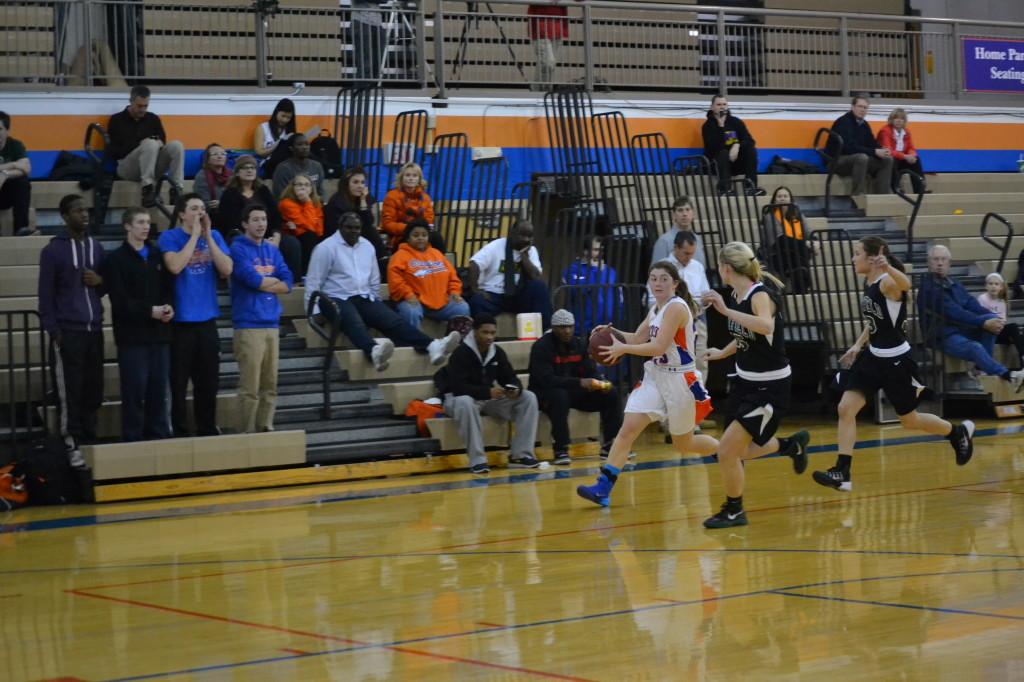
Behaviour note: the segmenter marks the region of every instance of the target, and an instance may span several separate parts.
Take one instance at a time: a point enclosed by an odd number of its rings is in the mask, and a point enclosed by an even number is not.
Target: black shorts
[[[915,410],[919,403],[921,393],[925,388],[920,380],[916,364],[909,352],[899,356],[889,358],[875,356],[868,350],[864,350],[854,363],[847,378],[845,390],[853,390],[861,393],[868,400],[879,390],[883,390],[898,415],[903,416]]]
[[[791,377],[769,381],[750,381],[737,376],[731,378],[728,413],[731,420],[738,421],[751,436],[754,443],[758,445],[764,445],[775,435],[782,418],[789,411],[791,396]]]

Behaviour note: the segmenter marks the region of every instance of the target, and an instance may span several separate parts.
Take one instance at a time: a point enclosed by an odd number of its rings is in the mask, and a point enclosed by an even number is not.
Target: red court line
[[[366,642],[340,637],[247,621],[133,600],[88,593],[81,590],[70,589],[64,592],[77,596],[91,598],[160,611],[173,614],[263,630],[282,633],[357,646],[378,646],[371,642]],[[379,647],[401,653],[513,672],[550,679],[567,680],[574,682],[593,682],[588,679],[471,659],[412,649],[406,647],[384,645]],[[300,655],[309,655],[306,651]]]
[[[445,546],[432,549],[428,548],[410,553],[415,554],[479,547],[502,543],[603,531],[665,524],[703,517],[702,513],[682,517],[630,523],[557,531],[529,536],[521,536]],[[375,558],[380,555],[354,555],[313,561],[209,573],[192,576],[179,576],[123,583],[88,586],[77,589],[92,591],[102,589],[148,584],[170,583],[207,578],[286,569],[289,568],[328,564],[367,558]],[[747,509],[748,513],[756,513],[797,509],[802,507],[838,504],[852,500],[868,500],[900,495],[906,495],[949,490],[961,490],[954,486],[940,486],[931,488],[883,493],[853,497],[848,495],[838,496],[833,499],[785,505]],[[963,485],[984,485],[1024,480],[1024,478],[1012,478],[968,483]],[[403,553],[395,553],[387,556],[402,556]]]
[[[1016,491],[996,490],[987,490],[968,488],[952,487],[947,490],[962,492],[987,493],[992,494],[1002,494],[1019,495],[1024,493]]]
[[[0,595],[0,599],[17,598],[22,596],[22,594],[8,594],[4,595]]]
[[[282,648],[278,650],[280,651],[301,656],[308,656],[311,652],[289,648]]]
[[[504,628],[508,626],[499,624],[482,621],[478,621],[474,623],[480,626],[494,628]]]

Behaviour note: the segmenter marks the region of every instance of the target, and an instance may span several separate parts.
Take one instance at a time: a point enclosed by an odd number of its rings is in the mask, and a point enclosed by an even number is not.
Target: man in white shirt
[[[693,232],[693,224],[695,217],[695,212],[690,198],[686,196],[680,196],[674,201],[672,209],[672,225],[669,230],[659,237],[653,248],[652,253],[651,263],[670,258],[673,252],[675,236],[681,231]],[[694,234],[696,241],[696,258],[701,264],[707,262],[703,245],[699,235]]]
[[[410,326],[391,308],[380,299],[380,272],[373,244],[361,236],[362,224],[358,215],[350,212],[342,215],[339,231],[323,241],[313,250],[305,282],[305,300],[307,308],[312,293],[317,290],[332,300],[336,308],[318,311],[342,331],[356,347],[362,350],[378,371],[385,370],[396,345],[413,347],[417,352],[429,353],[432,364],[441,366],[461,341],[461,335],[454,331],[442,339],[432,340],[420,331]],[[373,328],[384,334],[386,338],[372,338],[368,328]]]
[[[486,245],[471,257],[469,280],[470,287],[474,292],[469,302],[473,315],[484,313],[495,316],[503,312],[521,313],[534,312],[541,314],[543,329],[549,329],[552,310],[550,294],[543,280],[542,267],[538,250],[533,246],[534,230],[532,223],[522,220],[513,225],[508,238],[499,238]]]
[[[692,231],[680,231],[675,235],[672,253],[667,260],[677,267],[680,275],[686,283],[689,291],[694,300],[699,303],[703,294],[711,289],[706,273],[706,266],[696,258],[698,238]],[[707,361],[704,357],[707,346],[707,333],[706,314],[702,312],[696,319],[695,348],[695,359],[697,368],[703,378],[707,378]]]

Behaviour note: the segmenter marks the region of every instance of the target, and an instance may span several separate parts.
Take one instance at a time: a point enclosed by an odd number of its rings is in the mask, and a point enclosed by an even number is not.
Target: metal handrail
[[[48,428],[45,406],[49,392],[48,351],[47,335],[43,330],[40,314],[32,309],[0,312],[0,319],[4,320],[5,356],[2,366],[7,374],[7,399],[8,431],[6,440],[12,455],[18,450],[19,444],[26,446],[33,440],[33,423],[37,415],[36,408],[43,405],[41,427],[43,436],[47,436]],[[23,391],[19,391],[16,379],[19,372],[24,380]],[[38,371],[39,391],[33,397],[33,385]],[[16,351],[15,340],[21,338],[20,353]],[[38,360],[33,360],[33,349],[39,355]],[[36,344],[32,344],[32,334],[37,334]]]
[[[1013,225],[1000,214],[993,212],[989,212],[984,217],[980,227],[980,235],[983,240],[995,248],[1000,252],[1000,256],[996,270],[997,273],[1001,274],[1005,261],[1014,233]],[[993,219],[1002,224],[1007,230],[1006,238],[1002,241],[1002,246],[993,238],[988,236],[988,223]]]
[[[325,316],[322,312],[318,313],[313,312],[318,308],[322,311],[326,308],[330,308],[334,314],[328,316],[334,320],[340,320],[340,312],[336,304],[325,294],[318,290],[310,294],[306,312],[306,317],[311,329],[319,336],[327,342],[322,369],[322,386],[323,404],[321,408],[321,419],[328,421],[331,417],[330,380],[330,373],[337,341],[340,331],[337,324],[324,325],[322,321]]]
[[[914,225],[925,195],[924,188],[924,180],[921,175],[908,169],[904,169],[898,174],[897,179],[894,185],[894,193],[900,198],[911,205],[913,208],[907,224],[906,259],[909,263],[912,254]],[[919,186],[923,188],[917,195],[916,199],[911,199],[902,189],[902,185],[901,181],[904,176],[910,176],[912,179],[912,187],[914,178],[919,181]]]
[[[826,170],[824,217],[831,218],[831,183],[835,176],[834,169],[835,158],[829,154],[829,146],[835,143],[840,151],[844,142],[842,136],[831,129],[822,127],[816,132],[813,143],[813,149],[822,160]],[[820,145],[823,134],[828,140],[824,145]]]

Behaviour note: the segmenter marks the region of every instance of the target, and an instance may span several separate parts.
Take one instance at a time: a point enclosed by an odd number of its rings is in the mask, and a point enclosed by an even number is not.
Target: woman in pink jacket
[[[894,190],[899,184],[899,172],[904,169],[910,170],[917,175],[910,175],[914,193],[928,192],[924,181],[924,173],[918,152],[913,143],[910,131],[906,128],[907,118],[906,110],[896,107],[889,115],[887,124],[877,134],[876,139],[880,146],[891,151],[894,162],[892,181]]]

